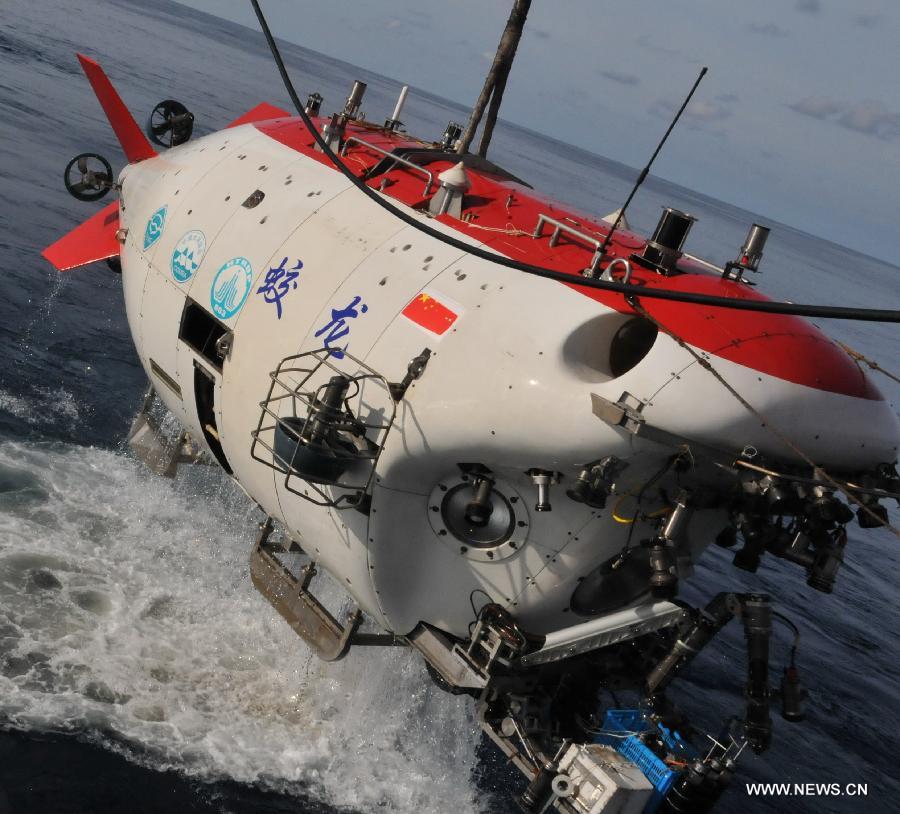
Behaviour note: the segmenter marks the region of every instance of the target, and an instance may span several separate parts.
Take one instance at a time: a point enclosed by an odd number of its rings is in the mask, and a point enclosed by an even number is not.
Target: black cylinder
[[[649,581],[650,586],[654,594],[659,597],[664,597],[672,593],[677,582],[677,577],[672,570],[674,564],[671,550],[666,543],[661,537],[649,549],[649,560],[651,568],[651,575]]]
[[[677,262],[682,255],[681,249],[696,218],[678,210],[666,207],[651,237],[643,252],[642,259],[664,274],[675,273]]]
[[[450,121],[447,126],[441,139],[440,145],[443,150],[452,150],[456,141],[461,137],[463,128],[460,124]]]
[[[785,668],[781,682],[782,717],[786,720],[792,722],[798,722],[805,719],[805,703],[806,693],[800,680],[799,673],[794,665]]]
[[[772,727],[769,711],[769,689],[768,678],[769,656],[769,643],[772,629],[771,612],[768,596],[751,594],[746,597],[743,603],[743,619],[748,658],[748,679],[746,693],[746,733],[752,749],[758,754],[766,750],[770,744]]]
[[[310,116],[318,116],[319,114],[323,98],[321,94],[314,92],[309,95],[305,107],[305,112]]]
[[[341,375],[330,377],[329,382],[320,390],[320,394],[310,408],[310,417],[307,426],[304,440],[311,444],[320,444],[325,441],[330,430],[341,416],[343,401],[349,388],[350,382],[348,378]]]
[[[688,214],[670,207],[665,207],[651,238],[650,242],[679,253],[696,218]]]
[[[556,774],[551,764],[546,763],[530,783],[518,801],[520,808],[529,814],[541,812],[553,795],[552,782]]]
[[[587,498],[590,485],[590,476],[591,474],[589,469],[583,469],[580,473],[572,487],[566,491],[566,495],[575,502],[580,503],[585,503]]]
[[[671,786],[659,811],[674,814],[696,814],[707,809],[708,804],[707,800],[708,796],[707,782],[708,768],[702,761],[697,760],[686,768],[684,773]]]

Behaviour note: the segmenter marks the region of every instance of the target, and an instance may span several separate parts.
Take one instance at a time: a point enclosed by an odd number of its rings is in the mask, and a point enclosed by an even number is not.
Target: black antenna
[[[621,208],[616,219],[598,250],[599,260],[603,258],[610,243],[613,235],[624,217],[626,211],[636,193],[648,175],[651,167],[684,111],[708,70],[707,66],[703,66],[694,84],[652,155],[646,167],[642,170],[624,204]],[[596,277],[600,274],[599,263],[593,264],[595,270],[592,276]]]
[[[301,120],[323,153],[359,192],[406,224],[431,237],[462,252],[494,264],[536,276],[580,287],[619,293],[628,296],[640,296],[645,299],[657,299],[737,310],[839,319],[900,323],[900,310],[871,309],[839,306],[826,306],[762,300],[748,300],[628,284],[616,281],[581,277],[522,262],[487,250],[453,237],[435,229],[394,205],[357,177],[347,165],[326,143],[306,112],[292,84],[277,46],[257,0],[250,0],[282,79]]]

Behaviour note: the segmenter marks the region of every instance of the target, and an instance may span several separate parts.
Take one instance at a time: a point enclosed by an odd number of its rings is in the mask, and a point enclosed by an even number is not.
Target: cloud
[[[772,21],[765,23],[751,23],[746,27],[751,31],[758,34],[768,36],[781,38],[790,36],[790,32],[780,27]]]
[[[788,105],[789,108],[803,115],[822,121],[828,121],[849,130],[876,137],[883,140],[893,140],[900,139],[900,113],[891,110],[882,102],[873,100],[851,103],[843,102],[825,97],[808,97]]]
[[[725,93],[724,94],[720,94],[715,97],[717,101],[728,104],[738,101],[739,97],[736,93]]]
[[[801,114],[821,120],[824,120],[840,112],[842,108],[841,104],[833,100],[823,97],[808,97],[788,105],[788,107]]]
[[[821,13],[822,7],[820,0],[796,0],[795,5],[796,10],[803,13],[814,14]]]
[[[614,71],[601,71],[600,75],[614,82],[624,85],[629,85],[633,86],[639,84],[640,80],[637,76],[630,74],[622,73]]]
[[[728,118],[732,115],[732,111],[723,104],[714,102],[698,101],[690,105],[685,111],[685,115],[697,121],[720,121]]]
[[[887,140],[892,140],[900,137],[900,114],[888,110],[882,103],[875,101],[866,101],[850,107],[840,116],[838,123],[843,127]]]
[[[730,117],[733,111],[724,104],[718,102],[700,101],[693,101],[685,111],[684,118],[699,123],[708,123],[722,121]],[[676,112],[678,106],[667,100],[657,100],[650,108],[651,113],[662,118],[670,119]]]
[[[545,30],[537,28],[530,28],[526,27],[525,31],[530,33],[536,36],[540,39],[546,40],[551,38],[550,33]]]

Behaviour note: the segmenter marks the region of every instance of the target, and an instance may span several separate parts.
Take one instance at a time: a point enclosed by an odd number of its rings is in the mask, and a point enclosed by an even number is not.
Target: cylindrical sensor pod
[[[740,251],[736,264],[750,271],[757,271],[758,267],[763,255],[763,251],[770,232],[769,228],[754,223],[749,230],[747,237]]]
[[[349,119],[355,119],[358,113],[367,87],[365,82],[355,80],[349,95],[348,95],[343,113]]]
[[[682,248],[689,232],[696,219],[690,215],[670,207],[665,207],[651,238],[644,250],[642,258],[664,273],[672,273],[678,260],[682,255]]]

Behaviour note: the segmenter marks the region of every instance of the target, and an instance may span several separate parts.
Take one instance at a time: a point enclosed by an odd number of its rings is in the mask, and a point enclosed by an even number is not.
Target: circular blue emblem
[[[252,285],[252,268],[250,263],[246,258],[237,257],[228,261],[219,269],[214,278],[210,289],[211,307],[214,314],[221,319],[228,319],[238,312],[249,295]]]
[[[174,248],[171,261],[171,271],[175,280],[180,283],[188,281],[199,267],[206,250],[206,241],[204,233],[198,230],[192,230],[183,235]]]

